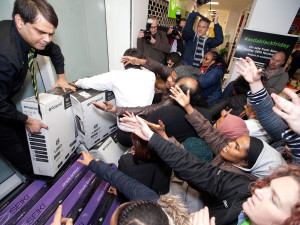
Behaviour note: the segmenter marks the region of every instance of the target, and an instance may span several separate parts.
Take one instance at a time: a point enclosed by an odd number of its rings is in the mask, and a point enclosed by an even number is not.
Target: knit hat
[[[205,142],[201,139],[197,137],[190,137],[185,140],[183,144],[185,149],[196,156],[197,156],[198,159],[203,162],[208,162],[212,161],[213,157],[213,154],[211,150]]]
[[[248,168],[252,168],[261,153],[264,146],[262,141],[259,139],[254,137],[250,137],[250,146],[248,152]]]
[[[197,79],[198,79],[198,78],[201,74],[200,69],[189,65],[182,65],[177,67],[173,70],[176,72],[178,78],[185,77],[191,77]]]

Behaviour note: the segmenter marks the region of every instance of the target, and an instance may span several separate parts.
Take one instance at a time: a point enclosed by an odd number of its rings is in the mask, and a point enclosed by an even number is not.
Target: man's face
[[[36,18],[34,23],[26,23],[26,25],[18,13],[15,17],[15,19],[16,25],[19,32],[23,39],[32,47],[39,50],[44,50],[47,45],[51,42],[55,31],[55,27],[50,23],[40,14],[38,14]]]
[[[168,60],[167,61],[167,65],[169,68],[173,68],[172,67],[174,64],[170,59]]]
[[[205,35],[209,28],[208,25],[208,23],[204,21],[200,21],[198,24],[197,28],[197,32],[198,36],[202,37],[205,36]]]
[[[244,106],[245,110],[245,115],[246,113],[247,118],[250,118],[251,114],[253,110],[253,109],[248,103]]]
[[[171,75],[169,75],[165,84],[166,88],[169,90],[170,88],[175,86],[176,82],[175,82],[177,78],[177,75],[175,71],[172,71]]]
[[[153,20],[153,22],[150,28],[151,35],[152,35],[156,34],[157,30],[157,23],[158,25],[157,20]]]
[[[271,70],[275,70],[281,67],[285,61],[285,55],[283,53],[279,52],[275,54],[274,54],[270,60],[269,65],[269,69]]]

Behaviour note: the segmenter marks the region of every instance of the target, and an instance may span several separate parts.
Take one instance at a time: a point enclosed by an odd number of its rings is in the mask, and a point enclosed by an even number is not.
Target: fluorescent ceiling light
[[[215,10],[209,9],[211,10],[207,10],[213,12],[217,10]]]
[[[215,5],[219,5],[219,2],[210,2],[208,3],[207,4]]]

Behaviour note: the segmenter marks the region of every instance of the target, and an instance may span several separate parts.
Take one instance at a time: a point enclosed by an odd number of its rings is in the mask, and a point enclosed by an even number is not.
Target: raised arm
[[[250,87],[251,93],[248,93],[248,97],[252,106],[256,113],[257,117],[260,122],[262,126],[271,137],[275,141],[281,140],[282,138],[281,134],[284,132],[287,126],[281,119],[272,109],[274,107],[274,103],[264,87],[261,81],[261,69],[258,70],[251,58],[247,57],[247,61],[241,58],[240,59],[241,64],[236,62],[236,65],[240,68],[237,72],[244,77],[247,82],[249,83]]]
[[[240,58],[242,65],[236,64],[242,71],[236,71],[240,74],[248,81],[252,93],[248,94],[250,102],[252,106],[255,110],[258,118],[262,126],[269,134],[273,140],[279,140],[283,139],[291,150],[294,162],[300,162],[299,141],[300,137],[298,132],[299,130],[299,97],[289,92],[287,93],[291,95],[293,102],[289,102],[281,98],[275,94],[271,94],[274,100],[279,106],[283,108],[283,112],[274,107],[274,104],[271,98],[265,88],[264,88],[260,79],[260,70],[257,69],[253,61],[248,56],[247,58],[248,62]],[[288,124],[291,125],[291,129],[297,133],[292,132],[280,117],[287,119]]]
[[[206,118],[204,118],[202,114],[193,108],[190,104],[190,100],[189,89],[186,96],[180,88],[181,87],[175,86],[175,88],[171,88],[172,96],[170,97],[179,103],[182,107],[186,110],[187,114],[185,117],[192,126],[193,126],[197,133],[199,137],[205,141],[215,155],[217,155],[226,145],[230,140],[225,134],[221,133],[218,129],[214,128]]]

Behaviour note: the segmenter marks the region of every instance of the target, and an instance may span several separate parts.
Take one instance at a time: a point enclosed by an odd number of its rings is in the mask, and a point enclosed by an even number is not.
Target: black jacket
[[[207,192],[212,200],[209,208],[210,212],[210,216],[216,216],[216,224],[237,224],[237,220],[238,216],[242,210],[242,203],[246,201],[251,195],[248,188],[250,181],[247,177],[239,174],[233,173],[219,169],[219,167],[213,167],[208,163],[202,162],[194,155],[180,148],[156,134],[154,134],[149,141],[148,147],[156,151],[160,158],[164,161],[184,180],[188,182],[191,186],[197,190],[202,190]]]
[[[132,153],[127,153],[129,154],[122,155],[118,162],[119,163],[118,170],[122,171],[125,174],[135,179],[146,186],[155,191],[158,195],[167,194],[169,191],[170,183],[170,179],[172,171],[165,163],[160,160],[159,162],[146,162],[139,160],[137,164],[134,162]]]
[[[25,123],[28,117],[17,110],[13,103],[10,99],[21,89],[28,71],[28,53],[31,47],[21,36],[12,20],[7,20],[5,21],[0,21],[0,120],[5,119],[9,119],[18,122]],[[58,45],[50,42],[44,50],[36,50],[36,53],[41,55],[50,56],[52,62],[55,68],[57,74],[64,74],[64,58]]]

